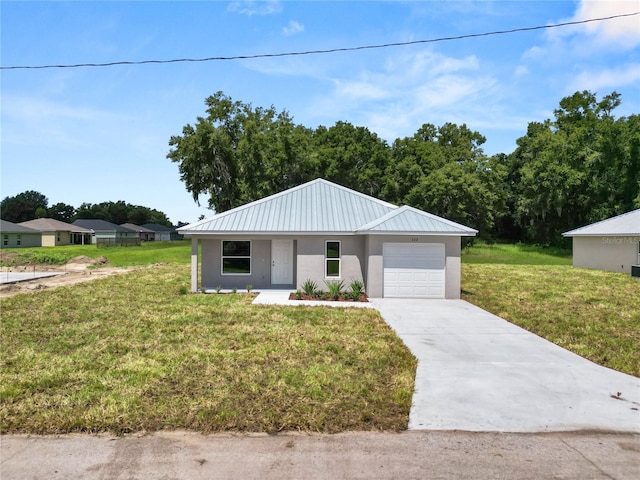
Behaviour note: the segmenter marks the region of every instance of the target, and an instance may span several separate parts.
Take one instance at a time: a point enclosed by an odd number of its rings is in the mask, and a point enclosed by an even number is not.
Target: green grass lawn
[[[572,268],[570,259],[556,251],[549,255],[542,248],[507,245],[489,246],[480,244],[463,253],[462,278],[462,298],[596,363],[636,376],[640,375],[640,281],[624,274]]]
[[[2,249],[3,255],[9,253],[17,255],[11,262],[3,261],[4,265],[32,263],[55,264],[61,265],[75,257],[83,255],[93,258],[106,257],[112,266],[120,267],[146,265],[157,263],[173,262],[180,264],[186,264],[190,263],[191,240],[186,240],[167,242],[144,242],[139,246],[126,246],[103,247],[99,248],[95,245],[74,245],[51,247],[23,248],[15,249]]]
[[[189,284],[188,266],[171,264],[139,269],[134,272],[67,287],[1,299],[0,429],[3,433],[126,432],[184,429],[206,432],[235,431],[266,432],[289,431],[406,430],[412,397],[416,360],[373,309],[337,309],[318,307],[275,307],[250,305],[252,294],[201,295],[181,294],[181,288]]]

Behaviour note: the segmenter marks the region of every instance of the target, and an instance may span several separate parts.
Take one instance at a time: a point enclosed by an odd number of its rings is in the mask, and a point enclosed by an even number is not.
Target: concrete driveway
[[[490,432],[538,432],[584,430],[598,430],[640,433],[640,379],[595,364],[471,304],[461,300],[371,299],[372,303],[418,359],[415,389],[409,424],[409,429],[483,431]]]

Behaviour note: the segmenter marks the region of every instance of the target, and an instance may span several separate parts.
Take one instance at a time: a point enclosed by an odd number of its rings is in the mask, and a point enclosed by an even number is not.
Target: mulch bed
[[[365,294],[361,294],[358,299],[354,300],[352,297],[339,296],[337,300],[330,298],[328,294],[324,294],[319,296],[315,295],[314,296],[303,294],[299,295],[299,296],[292,292],[289,297],[290,300],[299,300],[322,301],[327,301],[350,302],[368,302],[368,298]]]

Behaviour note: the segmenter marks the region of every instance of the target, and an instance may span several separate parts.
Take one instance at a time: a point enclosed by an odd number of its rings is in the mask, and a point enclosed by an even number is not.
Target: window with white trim
[[[251,275],[251,241],[222,241],[222,275]]]
[[[341,241],[325,241],[325,278],[340,278],[341,274]]]
[[[17,243],[16,243],[19,247],[21,244],[21,234],[17,234]]]
[[[3,246],[8,246],[9,241],[9,237],[8,234],[3,234]]]

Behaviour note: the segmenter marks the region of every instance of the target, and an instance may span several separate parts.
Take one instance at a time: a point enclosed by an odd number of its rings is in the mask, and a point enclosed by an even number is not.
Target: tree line
[[[309,128],[294,123],[289,113],[236,101],[221,92],[207,98],[205,115],[183,127],[182,134],[170,137],[168,159],[178,164],[182,181],[197,203],[201,195],[208,196],[208,207],[221,212],[319,177],[398,205],[406,204],[476,228],[484,238],[514,240],[544,244],[560,244],[562,232],[640,207],[640,116],[616,117],[613,112],[621,103],[620,95],[615,92],[598,99],[594,93],[583,91],[561,99],[552,119],[529,123],[526,134],[518,139],[516,151],[487,156],[482,149],[486,137],[462,124],[422,125],[413,136],[397,139],[390,144],[366,128],[340,121],[330,127]]]
[[[18,223],[38,218],[51,218],[70,223],[78,219],[102,219],[118,225],[126,223],[132,223],[138,225],[149,223],[155,223],[170,227],[173,226],[164,212],[142,206],[134,205],[121,201],[111,201],[94,204],[88,203],[83,203],[77,208],[71,205],[63,203],[57,203],[50,206],[47,197],[38,191],[26,191],[12,197],[5,197],[0,204],[0,217],[8,222]]]

